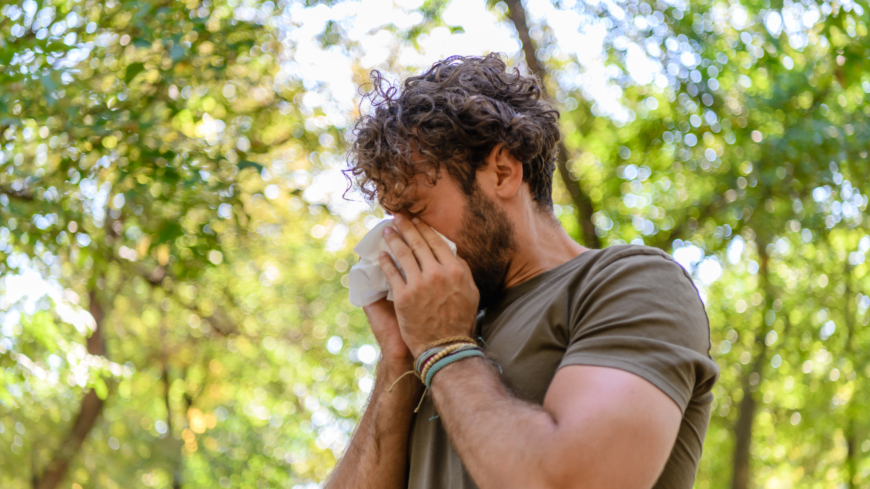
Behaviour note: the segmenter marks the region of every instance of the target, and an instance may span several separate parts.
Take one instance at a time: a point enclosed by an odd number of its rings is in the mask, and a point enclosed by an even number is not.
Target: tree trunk
[[[757,328],[755,342],[758,349],[750,372],[745,375],[742,383],[743,397],[740,403],[740,413],[734,428],[735,436],[735,443],[733,461],[732,489],[748,489],[751,482],[751,469],[750,460],[753,424],[757,408],[757,402],[754,396],[751,379],[753,375],[757,375],[757,386],[763,381],[764,366],[767,360],[766,343],[766,323],[762,322]],[[759,256],[759,288],[763,296],[763,303],[766,311],[772,307],[776,293],[769,281],[770,272],[769,258],[766,248],[768,240],[760,239],[756,236],[755,241]]]
[[[167,434],[172,439],[173,431],[172,411],[171,407],[170,396],[171,383],[169,378],[168,367],[164,359],[163,371],[164,397],[166,412]],[[181,471],[180,466],[183,455],[179,452],[178,457],[178,462],[172,471],[173,475],[173,489],[179,489],[182,487],[181,480]]]
[[[53,456],[42,475],[34,480],[33,489],[56,489],[63,480],[69,467],[70,462],[80,449],[88,434],[95,424],[104,405],[104,401],[99,398],[93,388],[85,394],[71,431]],[[89,309],[96,323],[96,327],[93,333],[87,340],[87,352],[93,355],[105,356],[105,345],[102,333],[104,314],[96,295],[96,289],[91,289]]]
[[[751,478],[750,456],[751,452],[752,430],[757,407],[757,402],[754,396],[751,380],[754,373],[759,377],[756,385],[760,385],[762,379],[763,367],[766,357],[766,348],[764,327],[760,326],[756,336],[756,344],[760,344],[760,350],[751,369],[744,378],[742,383],[743,397],[739,407],[740,411],[739,416],[734,428],[735,436],[735,443],[733,459],[732,489],[748,489]]]
[[[847,485],[848,489],[857,489],[858,473],[858,453],[857,418],[864,409],[860,406],[856,406],[853,398],[847,407],[846,412],[848,419],[845,436],[847,447],[846,467],[848,476]],[[844,321],[847,332],[847,336],[844,351],[845,356],[852,359],[854,369],[859,370],[862,364],[853,347],[855,325],[852,310],[852,301],[854,297],[851,278],[853,269],[847,261],[844,265],[844,280],[845,290],[843,296],[844,301],[843,306]]]
[[[585,246],[592,248],[600,248],[601,244],[596,234],[593,221],[594,207],[590,198],[583,190],[579,183],[571,178],[570,170],[568,166],[568,153],[563,140],[560,139],[556,163],[561,177],[578,213],[577,218]],[[535,46],[530,36],[524,8],[520,0],[507,0],[510,18],[517,30],[528,69],[540,79],[543,83],[546,72],[545,67],[540,63],[535,54]]]
[[[750,473],[750,456],[752,425],[754,420],[756,406],[756,402],[750,389],[749,376],[747,376],[743,383],[743,398],[740,403],[740,413],[735,428],[735,445],[733,457],[733,466],[732,489],[745,489],[749,487]]]
[[[850,489],[857,489],[858,473],[858,465],[857,454],[858,443],[855,426],[855,422],[854,418],[850,416],[846,434],[847,452],[847,472],[848,476],[847,487]]]

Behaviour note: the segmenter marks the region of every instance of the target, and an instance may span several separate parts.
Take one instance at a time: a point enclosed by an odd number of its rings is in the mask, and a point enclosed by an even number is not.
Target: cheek
[[[453,242],[458,244],[461,239],[463,220],[461,210],[449,209],[438,209],[440,210],[427,212],[422,218],[426,223]]]

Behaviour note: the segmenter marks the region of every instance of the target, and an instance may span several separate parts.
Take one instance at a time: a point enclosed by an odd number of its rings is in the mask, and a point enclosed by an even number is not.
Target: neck
[[[528,206],[515,221],[516,237],[518,247],[505,275],[504,290],[524,282],[542,273],[552,269],[570,260],[588,250],[576,242],[567,234],[558,221],[549,211],[541,212],[532,206]]]

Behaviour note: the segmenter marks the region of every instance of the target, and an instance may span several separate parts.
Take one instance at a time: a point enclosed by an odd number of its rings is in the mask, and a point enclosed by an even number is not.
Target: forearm
[[[432,381],[431,390],[435,406],[453,445],[473,479],[482,489],[523,487],[527,488],[548,487],[547,478],[557,474],[548,473],[547,454],[558,436],[556,423],[550,414],[537,405],[516,399],[505,388],[498,374],[490,364],[480,358],[471,358],[451,364],[439,371]]]
[[[405,486],[409,432],[415,406],[421,391],[419,382],[416,377],[410,375],[398,381],[390,393],[387,389],[408,369],[401,365],[386,365],[378,364],[378,369],[371,399],[346,451],[326,483],[325,489],[397,489]]]

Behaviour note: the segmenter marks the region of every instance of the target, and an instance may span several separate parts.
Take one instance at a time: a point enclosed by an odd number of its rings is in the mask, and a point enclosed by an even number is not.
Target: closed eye
[[[418,217],[423,214],[424,211],[425,213],[426,207],[424,204],[419,210],[415,211],[413,211],[409,209],[409,213],[410,213],[414,216]]]

